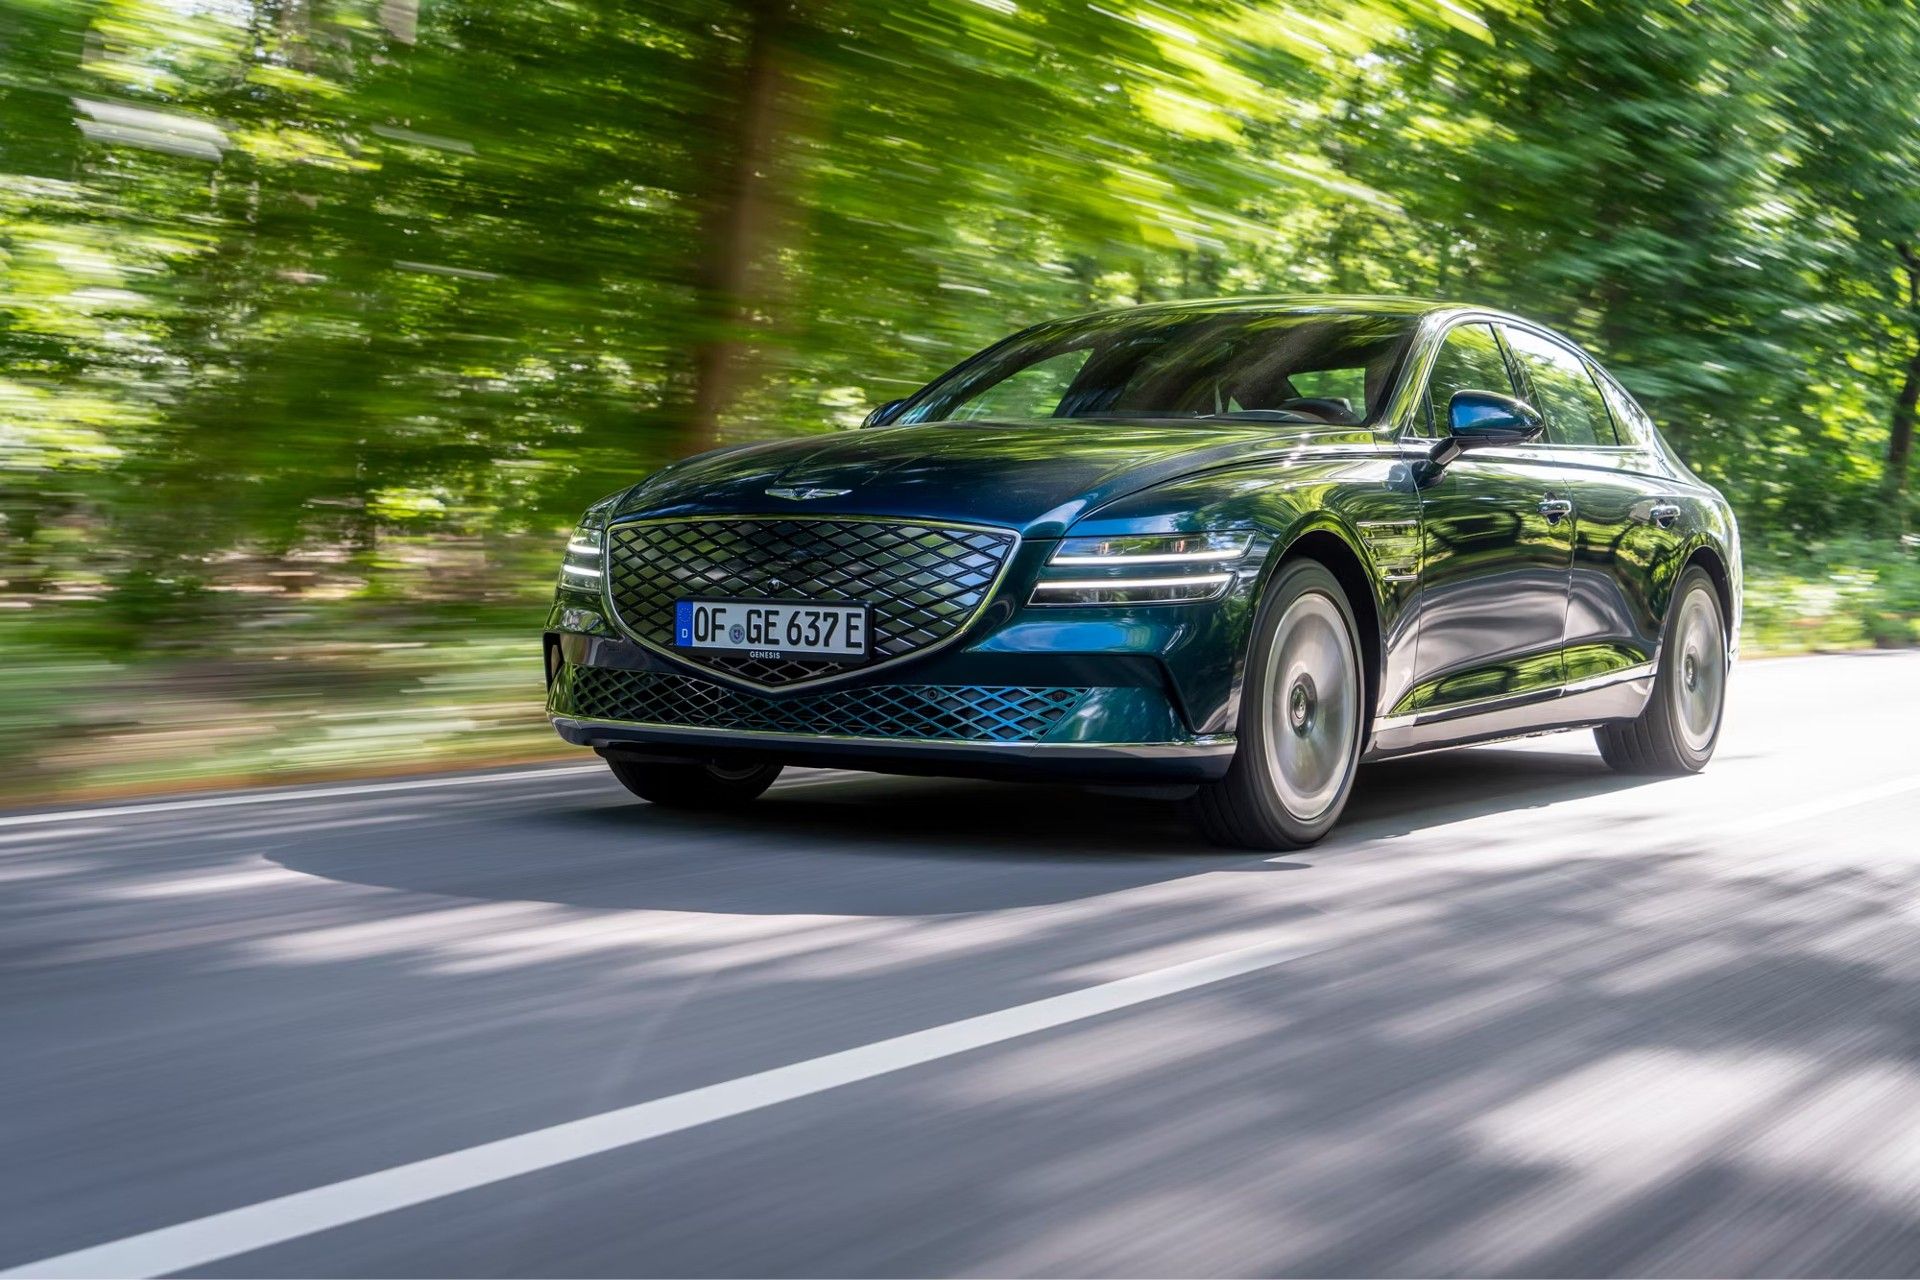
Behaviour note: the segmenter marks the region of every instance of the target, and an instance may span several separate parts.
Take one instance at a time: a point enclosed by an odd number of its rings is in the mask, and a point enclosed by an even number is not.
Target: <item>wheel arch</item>
[[[1358,625],[1365,688],[1363,702],[1366,716],[1362,734],[1363,744],[1371,737],[1371,726],[1377,715],[1383,660],[1379,604],[1366,563],[1354,545],[1332,526],[1320,524],[1294,535],[1274,561],[1275,571],[1291,560],[1312,559],[1332,573],[1346,594]]]
[[[1722,618],[1728,632],[1728,642],[1730,649],[1738,644],[1735,629],[1738,624],[1739,614],[1733,594],[1732,580],[1726,560],[1719,550],[1710,543],[1701,543],[1692,550],[1682,564],[1680,574],[1684,574],[1687,568],[1698,565],[1706,572],[1713,583],[1722,609]],[[1666,612],[1671,613],[1675,603],[1673,596],[1678,592],[1669,594]]]

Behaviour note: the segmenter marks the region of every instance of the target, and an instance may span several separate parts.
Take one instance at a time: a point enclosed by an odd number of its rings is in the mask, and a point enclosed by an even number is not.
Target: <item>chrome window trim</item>
[[[1519,319],[1500,321],[1501,326],[1528,332],[1569,355],[1579,364],[1593,390],[1600,400],[1602,409],[1615,438],[1612,444],[1591,443],[1545,442],[1551,447],[1585,449],[1620,448],[1620,434],[1617,421],[1596,375],[1599,366],[1597,361],[1572,340],[1540,325]],[[1531,369],[1523,363],[1520,354],[1512,350],[1502,335],[1502,343],[1510,363],[1527,384],[1532,396],[1530,402],[1539,398]],[[1545,414],[1546,410],[1537,404],[1536,408]],[[1553,420],[1548,417],[1549,429]]]
[[[1618,382],[1603,366],[1569,338],[1537,323],[1501,312],[1479,309],[1443,309],[1433,314],[1431,336],[1417,354],[1410,354],[1400,387],[1390,396],[1388,412],[1382,416],[1385,432],[1394,444],[1431,447],[1440,437],[1420,434],[1414,419],[1415,410],[1424,403],[1432,369],[1447,334],[1460,325],[1479,323],[1496,327],[1507,326],[1527,330],[1569,349],[1602,377]],[[1642,454],[1652,451],[1649,443],[1580,445],[1539,439],[1521,447],[1559,452]]]
[[[612,572],[602,574],[601,596],[606,616],[618,633],[639,646],[669,659],[686,672],[757,692],[777,694],[828,687],[936,653],[961,640],[998,596],[1025,541],[1017,529],[1004,526],[893,516],[851,515],[811,510],[805,512],[720,514],[681,516],[644,516],[609,520],[602,534],[602,567],[611,570],[611,536],[614,528],[645,524],[661,524],[831,521],[923,526],[927,528],[1008,535],[1012,540],[996,574],[984,590],[977,606],[946,638],[907,654],[841,670],[818,678],[769,685],[689,662],[670,646],[662,646],[636,633],[622,618],[612,597]]]
[[[1448,335],[1455,329],[1472,324],[1485,324],[1494,329],[1495,341],[1499,342],[1497,326],[1499,322],[1498,314],[1474,311],[1441,312],[1437,326],[1420,354],[1418,366],[1407,389],[1406,403],[1394,405],[1401,416],[1395,438],[1396,443],[1423,442],[1429,445],[1442,437],[1420,434],[1415,415],[1423,416],[1433,367]],[[1501,354],[1505,360],[1504,344]]]

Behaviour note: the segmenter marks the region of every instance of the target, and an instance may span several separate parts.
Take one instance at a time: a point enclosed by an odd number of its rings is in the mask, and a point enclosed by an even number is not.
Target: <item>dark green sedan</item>
[[[565,740],[596,749],[630,790],[657,804],[718,808],[757,797],[786,764],[1139,786],[1183,799],[1207,835],[1229,845],[1288,849],[1320,839],[1339,818],[1361,761],[1589,725],[1608,764],[1637,773],[1695,772],[1714,753],[1741,605],[1737,527],[1724,499],[1685,468],[1619,382],[1558,333],[1508,314],[1438,303],[1358,298],[1276,298],[1160,304],[1039,325],[992,346],[849,432],[725,448],[677,463],[591,507],[568,542],[545,638],[550,717]]]

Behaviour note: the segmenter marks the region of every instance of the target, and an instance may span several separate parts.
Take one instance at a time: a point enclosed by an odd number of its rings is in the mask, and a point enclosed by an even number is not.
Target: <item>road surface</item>
[[[1609,774],[1584,733],[1368,768],[1344,825],[1319,849],[1272,858],[1199,846],[1167,806],[1069,790],[797,772],[741,816],[693,819],[632,802],[597,764],[0,816],[0,1263],[32,1274],[385,1275],[1450,1274],[1914,1275],[1920,1255],[1920,654],[1744,663],[1718,758],[1702,777],[1652,782]]]

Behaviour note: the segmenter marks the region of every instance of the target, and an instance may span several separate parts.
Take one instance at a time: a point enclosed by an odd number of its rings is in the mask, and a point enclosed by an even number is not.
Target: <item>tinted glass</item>
[[[993,418],[1008,419],[1029,419],[1055,416],[1061,402],[1091,354],[1088,349],[1066,351],[1036,362],[985,388],[957,407],[950,416],[956,420]]]
[[[1297,313],[1222,313],[1173,311],[1112,315],[1043,326],[948,374],[915,397],[896,422],[1108,416],[1360,424],[1377,417],[1410,339],[1415,317],[1408,315]]]
[[[1505,337],[1530,382],[1534,404],[1547,418],[1547,436],[1550,442],[1577,445],[1614,445],[1617,441],[1607,406],[1581,357],[1560,344],[1526,330],[1504,328]]]
[[[1460,390],[1481,390],[1511,396],[1516,392],[1491,324],[1461,324],[1448,331],[1437,354],[1428,381],[1429,433],[1438,436],[1448,433],[1448,410],[1452,395]]]
[[[1611,376],[1601,372],[1597,378],[1608,404],[1621,443],[1648,446],[1656,434],[1650,417]]]

